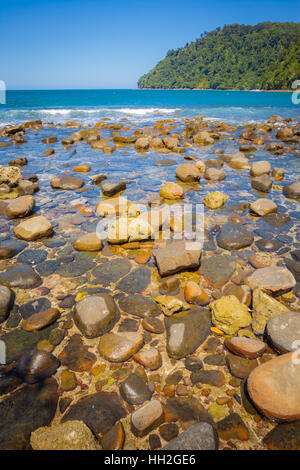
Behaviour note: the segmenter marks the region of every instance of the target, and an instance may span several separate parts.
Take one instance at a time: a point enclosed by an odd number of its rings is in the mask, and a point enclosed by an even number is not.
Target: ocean
[[[28,120],[39,119],[56,123],[68,120],[76,120],[81,123],[95,123],[105,116],[118,121],[125,117],[138,122],[148,122],[159,119],[176,116],[189,118],[198,115],[205,115],[208,119],[223,120],[235,124],[244,124],[265,121],[269,116],[274,114],[294,118],[300,114],[299,106],[292,104],[292,93],[282,92],[238,91],[164,90],[44,90],[22,91],[7,91],[6,105],[0,105],[0,125],[15,124]]]

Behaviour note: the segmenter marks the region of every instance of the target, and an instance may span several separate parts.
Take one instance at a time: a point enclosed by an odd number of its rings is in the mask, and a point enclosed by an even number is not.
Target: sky
[[[155,66],[158,61],[164,58],[168,50],[184,46],[188,42],[195,40],[202,33],[230,23],[253,24],[265,21],[290,21],[299,22],[300,14],[300,0],[130,0],[0,0],[0,79],[5,81],[7,89],[69,89],[136,88],[138,78]]]

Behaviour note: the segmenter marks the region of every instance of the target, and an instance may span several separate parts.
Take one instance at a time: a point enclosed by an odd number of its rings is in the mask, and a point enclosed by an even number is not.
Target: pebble
[[[128,333],[120,334],[110,333],[106,334],[100,338],[99,346],[98,348],[101,355],[106,359],[111,362],[123,362],[127,360],[132,356],[140,349],[143,344],[143,337],[137,333],[130,332]]]
[[[131,418],[132,430],[135,435],[141,437],[147,434],[161,424],[163,417],[163,409],[161,403],[157,400],[152,400],[136,410],[132,413]]]

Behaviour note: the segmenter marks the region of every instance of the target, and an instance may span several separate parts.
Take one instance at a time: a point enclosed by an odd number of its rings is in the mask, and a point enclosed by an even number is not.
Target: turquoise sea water
[[[111,117],[115,120],[126,117],[141,122],[146,122],[167,117],[191,117],[197,115],[204,115],[211,119],[219,119],[238,124],[266,120],[271,114],[278,114],[284,117],[290,116],[294,118],[300,114],[299,105],[292,104],[292,94],[283,92],[233,91],[149,90],[37,90],[35,91],[8,91],[6,105],[0,105],[0,125],[20,122],[30,119],[39,119],[56,123],[68,120],[76,120],[82,123],[93,123],[104,117]]]

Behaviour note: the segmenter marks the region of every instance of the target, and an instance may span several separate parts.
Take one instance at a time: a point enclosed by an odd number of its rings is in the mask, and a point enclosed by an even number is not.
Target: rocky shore
[[[2,128],[0,135],[0,354],[5,348],[5,364],[0,365],[0,449],[76,449],[80,450],[199,449],[233,450],[238,449],[300,449],[300,325],[300,232],[299,121],[272,115],[267,122],[238,126],[223,122],[214,122],[200,116],[195,118],[157,120],[146,126],[125,118],[120,121],[103,119],[92,127],[71,121],[56,125],[36,120]],[[204,204],[204,225],[200,228],[192,216],[189,229],[193,234],[203,230],[204,246],[180,236],[186,228],[183,219],[174,215],[166,225],[165,209]],[[98,228],[102,222],[106,236]]]

